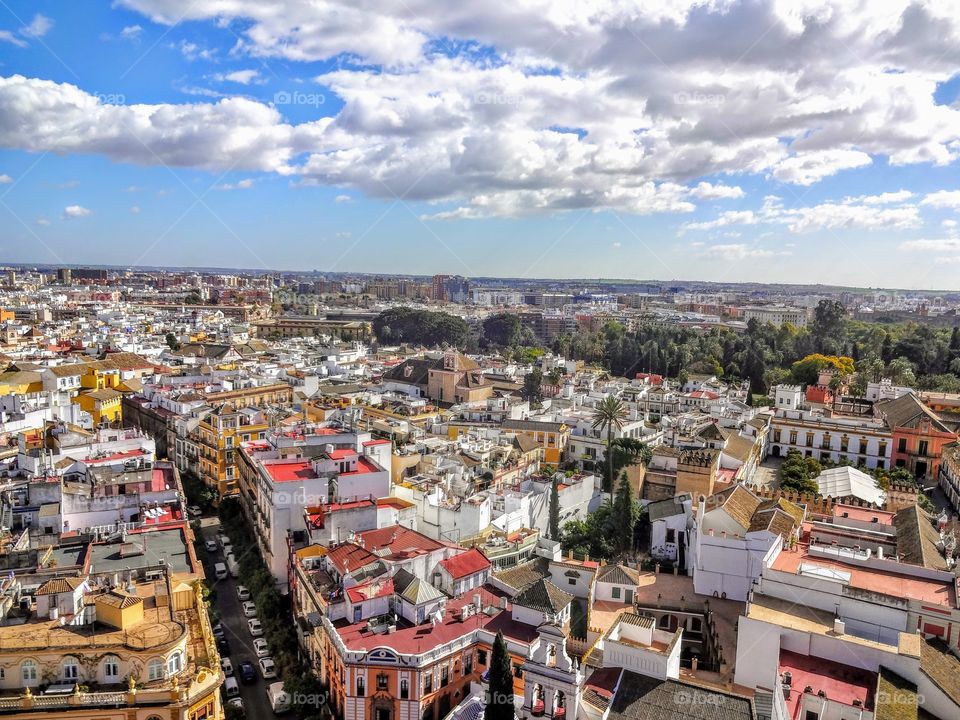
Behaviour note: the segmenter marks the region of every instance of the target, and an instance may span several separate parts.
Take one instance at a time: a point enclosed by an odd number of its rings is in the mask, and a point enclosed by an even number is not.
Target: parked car
[[[267,641],[263,638],[256,638],[253,642],[253,647],[258,658],[267,657],[270,653]]]
[[[262,675],[265,680],[277,678],[277,675],[273,659],[270,657],[260,658],[258,662]]]
[[[231,650],[229,642],[225,636],[223,636],[216,639],[218,651],[222,656],[231,654]]]
[[[225,627],[220,620],[216,622],[216,623],[212,625],[212,632],[215,638],[219,639],[225,636]]]
[[[226,657],[221,657],[221,666],[224,673],[227,677],[234,676],[234,670],[230,658]]]
[[[247,684],[255,682],[257,674],[253,664],[248,661],[242,661],[239,666],[239,674],[241,681]]]
[[[250,618],[256,617],[257,613],[257,609],[255,603],[251,601],[247,601],[242,603],[242,609],[245,617]]]
[[[214,553],[218,551],[218,546],[216,542],[211,539],[207,539],[204,544],[205,548],[208,553]]]
[[[228,700],[227,705],[236,708],[245,713],[245,709],[243,703],[242,697],[235,697]]]
[[[243,601],[250,600],[251,594],[249,590],[243,585],[238,585],[236,591],[238,600]]]
[[[203,514],[202,510],[199,506],[195,505],[191,505],[187,507],[187,513],[192,517],[199,517]]]
[[[252,637],[263,637],[263,629],[260,621],[256,618],[251,618],[253,619],[248,620],[248,627]]]
[[[231,544],[229,537],[222,533],[217,536],[221,547],[222,547],[225,553],[230,552]]]
[[[230,698],[237,697],[240,693],[239,686],[235,678],[230,677],[225,680],[223,687],[225,697]]]
[[[221,580],[226,579],[228,575],[228,571],[226,565],[218,562],[214,566],[214,572],[216,579]]]

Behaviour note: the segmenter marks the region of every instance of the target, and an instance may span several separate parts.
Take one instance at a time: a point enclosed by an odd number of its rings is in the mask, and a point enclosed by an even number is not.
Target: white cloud
[[[621,248],[622,244],[620,243],[622,242],[616,241],[612,243],[612,247],[617,249]]]
[[[938,208],[945,208],[960,209],[960,190],[943,190],[927,194],[921,202],[922,205]]]
[[[680,229],[683,231],[690,230],[710,230],[729,225],[749,225],[754,224],[759,220],[754,212],[749,210],[743,211],[727,211],[722,213],[715,220],[699,222],[692,222],[683,224]]]
[[[704,247],[697,253],[700,257],[716,259],[726,261],[731,261],[747,259],[757,259],[773,257],[780,254],[768,249],[754,247],[739,243],[732,244],[720,244]]]
[[[215,79],[245,85],[258,82],[260,79],[260,74],[258,70],[254,69],[245,69],[217,75]]]
[[[66,207],[65,207],[62,213],[62,219],[65,220],[80,218],[90,216],[92,211],[80,205],[71,205]]]
[[[43,38],[52,28],[54,23],[50,18],[38,13],[34,17],[30,23],[21,29],[21,34],[27,37],[36,38]]]
[[[801,153],[784,159],[775,165],[772,174],[779,181],[802,185],[811,185],[842,170],[866,166],[871,164],[872,160],[867,153],[855,150],[840,149]]]
[[[941,227],[949,231],[956,230],[960,224],[957,220],[950,219],[942,220]]]
[[[10,31],[6,30],[0,30],[0,42],[5,42],[24,49],[28,44]]]
[[[199,59],[206,60],[212,60],[217,51],[215,48],[203,48],[193,42],[185,40],[181,40],[179,44],[175,46],[187,60],[192,61]]]
[[[335,203],[343,204],[352,202],[352,197],[348,195],[344,194],[339,194],[334,199]]]
[[[230,56],[240,58],[279,58],[294,62],[336,59],[338,68],[319,77],[317,92],[303,86],[314,121],[294,124],[283,114],[292,108],[232,98],[212,103],[137,105],[105,110],[75,87],[24,79],[1,103],[0,141],[6,146],[104,154],[123,162],[187,166],[223,171],[231,167],[279,173],[303,184],[327,185],[391,199],[398,197],[435,203],[435,218],[463,218],[609,209],[627,213],[690,212],[698,200],[733,198],[734,191],[698,191],[700,180],[753,175],[806,186],[846,169],[878,164],[951,163],[960,153],[960,108],[934,103],[934,90],[960,65],[960,20],[948,2],[809,0],[799,3],[728,0],[625,3],[615,0],[552,3],[546,12],[542,0],[464,1],[438,14],[432,0],[360,3],[339,0],[195,3],[191,0],[117,0],[158,24],[205,22],[235,28],[240,37]],[[186,42],[176,47],[188,58],[205,57],[198,44]],[[322,108],[318,99],[332,94],[339,100]],[[853,204],[886,207],[897,201]],[[889,215],[884,223],[906,222]]]
[[[47,218],[43,217],[38,217],[36,220],[36,224],[39,226],[49,226],[50,222]]]
[[[135,205],[129,208],[129,212],[132,214],[138,214],[141,212],[141,208],[139,206]]]
[[[910,199],[914,196],[913,192],[905,190],[900,190],[893,192],[886,192],[876,195],[852,197],[845,198],[843,202],[847,204],[857,203],[867,205],[881,205],[901,203]]]
[[[222,191],[226,191],[242,189],[249,189],[253,187],[254,183],[253,179],[246,178],[241,180],[236,183],[226,183],[214,186],[214,189]]]
[[[706,182],[700,182],[697,186],[691,189],[690,194],[694,197],[705,200],[724,199],[734,199],[743,198],[745,195],[744,191],[739,186],[731,186],[720,184],[713,184]]]
[[[9,175],[5,174],[0,174],[0,184],[10,184],[13,182],[13,178]]]
[[[902,242],[899,246],[899,250],[914,252],[945,252],[956,251],[960,252],[960,238],[943,238],[939,239],[919,239]]]
[[[134,24],[123,28],[120,32],[120,37],[131,42],[135,43],[140,41],[142,35],[143,29],[139,24]]]

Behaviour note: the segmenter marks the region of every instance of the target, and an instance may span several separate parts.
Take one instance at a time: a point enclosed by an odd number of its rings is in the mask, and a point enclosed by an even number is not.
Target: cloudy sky
[[[960,11],[957,0],[483,0],[108,0],[77,3],[0,1],[0,262],[88,262],[480,275],[786,281],[960,289]]]

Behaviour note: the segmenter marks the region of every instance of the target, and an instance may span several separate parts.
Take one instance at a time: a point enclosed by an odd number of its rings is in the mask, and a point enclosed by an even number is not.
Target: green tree
[[[530,403],[531,407],[538,407],[542,404],[543,396],[543,392],[542,388],[543,382],[543,376],[542,372],[539,368],[535,368],[525,376],[521,393],[522,398]]]
[[[813,326],[812,327],[814,335],[821,338],[839,335],[846,315],[846,310],[843,304],[837,300],[824,299],[819,302],[815,309]]]
[[[614,432],[621,430],[627,417],[627,410],[620,398],[610,395],[603,398],[597,405],[593,413],[592,424],[592,429],[606,432],[607,438],[607,456],[608,472],[605,481],[605,485],[608,489],[612,487],[614,475],[613,466],[614,462],[612,445],[614,438]]]
[[[512,313],[497,313],[486,318],[483,322],[483,335],[489,346],[502,347],[507,347],[519,345],[521,337],[521,322],[518,316]]]
[[[489,695],[484,711],[484,720],[514,720],[515,716],[513,677],[510,656],[502,632],[498,632],[493,644],[489,668]]]
[[[552,481],[551,494],[549,504],[549,511],[548,526],[549,538],[552,540],[560,540],[561,535],[560,530],[560,515],[559,492],[559,480],[557,475],[555,474]]]
[[[803,493],[817,494],[820,488],[814,479],[821,473],[821,466],[815,459],[803,457],[797,450],[790,450],[779,471],[780,489]]]
[[[626,471],[620,477],[613,503],[612,519],[614,527],[614,545],[617,552],[624,555],[633,549],[634,528],[639,517],[640,511],[639,505],[634,498],[632,489]]]
[[[181,346],[176,337],[174,333],[171,332],[166,334],[165,339],[166,343],[171,350],[175,351],[179,350]]]

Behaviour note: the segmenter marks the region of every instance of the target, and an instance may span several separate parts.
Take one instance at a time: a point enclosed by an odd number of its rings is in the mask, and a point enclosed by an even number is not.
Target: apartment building
[[[258,410],[251,408],[238,408],[226,402],[202,416],[191,434],[196,446],[198,457],[199,477],[207,485],[217,491],[218,498],[237,495],[239,491],[238,482],[237,454],[241,443],[264,437],[270,426],[264,415]]]

